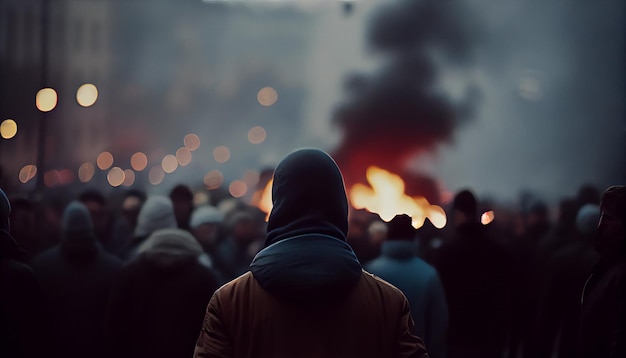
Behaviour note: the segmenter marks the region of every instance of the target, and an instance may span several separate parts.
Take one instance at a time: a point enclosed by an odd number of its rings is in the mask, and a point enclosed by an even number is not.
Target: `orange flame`
[[[263,190],[257,191],[253,196],[252,200],[252,204],[256,206],[261,210],[266,213],[265,221],[268,221],[271,210],[273,205],[272,202],[272,198],[271,194],[272,190],[273,179],[270,179]]]
[[[380,216],[384,221],[389,222],[395,215],[408,214],[412,219],[412,224],[416,229],[422,227],[426,218],[428,218],[436,228],[443,228],[446,224],[447,220],[445,212],[442,208],[436,205],[432,205],[423,197],[410,197],[404,193],[405,187],[404,181],[397,175],[375,166],[369,166],[366,172],[367,181],[370,183],[371,187],[358,183],[352,186],[350,193],[350,199],[353,206],[357,209],[365,209]]]

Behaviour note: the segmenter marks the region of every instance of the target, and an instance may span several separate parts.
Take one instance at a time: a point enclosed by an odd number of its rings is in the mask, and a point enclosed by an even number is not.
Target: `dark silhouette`
[[[169,195],[173,205],[178,228],[185,230],[190,231],[190,221],[194,206],[194,198],[193,193],[189,187],[180,183],[172,189]]]
[[[143,191],[135,190],[130,190],[125,192],[123,197],[113,224],[111,237],[109,243],[104,247],[107,251],[119,257],[123,257],[124,251],[130,244],[133,239],[134,232],[137,226],[140,211],[147,197]]]
[[[19,245],[27,254],[28,263],[39,251],[40,244],[39,242],[35,222],[36,208],[35,203],[28,199],[23,197],[10,197],[11,211],[10,218],[11,226],[10,233]]]
[[[600,208],[601,216],[598,226],[599,232],[594,242],[594,246],[599,255],[599,260],[591,271],[583,290],[581,302],[580,343],[579,357],[586,358],[614,358],[626,356],[626,186],[612,186],[607,189],[602,196]]]
[[[450,217],[455,230],[441,249],[437,259],[436,267],[440,275],[448,301],[449,317],[448,357],[479,358],[501,358],[504,353],[509,327],[510,299],[510,282],[513,277],[510,259],[504,249],[487,232],[484,226],[478,221],[477,202],[472,192],[464,189],[455,196]]]
[[[348,204],[342,174],[333,159],[324,152],[313,149],[303,149],[292,153],[282,160],[276,168],[272,190],[273,207],[269,219],[264,249],[259,252],[250,266],[250,271],[221,287],[210,300],[195,351],[196,357],[428,357],[422,340],[413,334],[413,326],[408,301],[398,289],[364,271],[346,240],[348,228]]]
[[[195,340],[202,324],[202,317],[211,296],[218,286],[217,278],[208,265],[208,260],[201,247],[189,232],[176,228],[156,230],[138,249],[137,256],[123,268],[114,286],[108,311],[108,321],[106,327],[105,345],[109,357],[127,358],[158,357],[168,358],[189,357],[193,354]]]
[[[41,326],[46,320],[41,289],[38,281],[32,270],[25,263],[27,256],[26,252],[20,248],[9,233],[11,206],[5,193],[0,188],[0,357],[12,357],[19,358],[44,357],[48,335],[41,332]]]
[[[192,214],[190,222],[191,232],[211,260],[211,265],[218,276],[220,283],[224,283],[228,280],[224,279],[224,274],[218,266],[221,258],[218,253],[218,249],[220,242],[220,230],[223,220],[223,214],[215,207],[206,203],[195,208]]]
[[[94,348],[102,338],[105,318],[104,313],[114,278],[122,264],[121,260],[105,252],[96,237],[89,210],[81,203],[76,201],[69,204],[64,212],[63,218],[61,243],[33,258],[32,268],[40,280],[47,308],[51,315],[52,321],[46,324],[50,333],[55,335],[54,353],[59,357],[101,357],[102,351]]]
[[[101,244],[108,245],[111,233],[111,217],[107,203],[107,198],[99,191],[95,189],[90,189],[79,193],[78,200],[86,206],[89,211],[93,225],[94,233]]]
[[[411,218],[406,215],[397,215],[388,224],[388,238],[382,245],[382,255],[363,266],[368,271],[392,284],[403,292],[409,301],[412,316],[415,323],[415,334],[423,338],[431,358],[440,358],[445,357],[445,350],[448,320],[448,313],[446,300],[442,284],[434,267],[430,265],[416,255],[417,244],[416,239],[416,231],[412,225]]]

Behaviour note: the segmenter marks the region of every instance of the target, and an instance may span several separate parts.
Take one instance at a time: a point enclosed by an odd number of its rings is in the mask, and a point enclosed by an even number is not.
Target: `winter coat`
[[[388,283],[364,271],[352,249],[346,242],[348,207],[342,176],[335,162],[324,152],[313,149],[303,149],[289,155],[276,167],[272,189],[273,207],[268,221],[265,248],[258,253],[250,265],[250,271],[223,286],[214,294],[209,303],[195,351],[195,357],[422,357],[428,356],[421,339],[413,334],[413,323],[408,302],[402,292]]]
[[[25,358],[43,357],[48,343],[47,335],[41,333],[41,325],[47,318],[44,308],[42,293],[39,282],[31,269],[24,262],[27,256],[26,252],[21,249],[7,231],[0,229],[0,357]],[[34,339],[42,335],[41,339]]]
[[[415,255],[417,246],[414,241],[398,240],[391,240],[383,243],[381,256],[368,263],[364,266],[365,270],[392,284],[403,292],[409,301],[412,317],[415,323],[415,334],[423,338],[431,358],[437,358],[444,357],[446,341],[448,317],[447,304],[443,288],[437,272],[434,267]]]
[[[114,287],[109,305],[105,340],[108,351],[108,356],[117,358],[130,357],[170,358],[189,357],[193,354],[194,344],[202,324],[202,316],[212,294],[217,288],[217,279],[210,267],[210,261],[200,246],[190,233],[179,228],[156,230],[138,249],[138,256],[124,266]]]
[[[611,358],[626,357],[626,258],[623,254],[620,258],[599,262],[593,269],[584,287],[581,303],[582,310],[581,315],[580,345],[579,354],[580,358]]]

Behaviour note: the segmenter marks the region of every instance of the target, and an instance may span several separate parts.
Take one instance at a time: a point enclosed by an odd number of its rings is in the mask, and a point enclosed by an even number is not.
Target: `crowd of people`
[[[165,195],[150,195],[138,190],[128,190],[113,208],[110,199],[94,189],[55,203],[39,203],[0,191],[0,357],[348,357],[519,358],[566,357],[597,358],[626,356],[626,188],[618,185],[605,191],[586,185],[554,209],[537,198],[521,203],[517,211],[482,201],[469,189],[459,190],[446,207],[448,225],[438,230],[428,220],[417,230],[408,215],[398,215],[387,224],[376,215],[349,207],[341,172],[330,156],[319,150],[299,150],[286,157],[274,171],[273,208],[268,220],[260,209],[233,197],[196,204],[193,189],[181,183]],[[481,222],[482,212],[495,210],[495,221]]]

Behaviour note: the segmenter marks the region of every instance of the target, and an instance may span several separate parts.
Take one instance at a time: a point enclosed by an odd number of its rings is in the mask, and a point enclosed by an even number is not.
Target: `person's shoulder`
[[[386,298],[393,298],[402,300],[406,299],[402,291],[387,281],[367,271],[363,270],[361,277],[361,283],[366,289],[373,290],[379,293]]]
[[[251,272],[249,271],[236,278],[224,284],[216,290],[215,294],[218,298],[227,297],[231,297],[240,291],[248,289],[255,284],[254,278]]]

